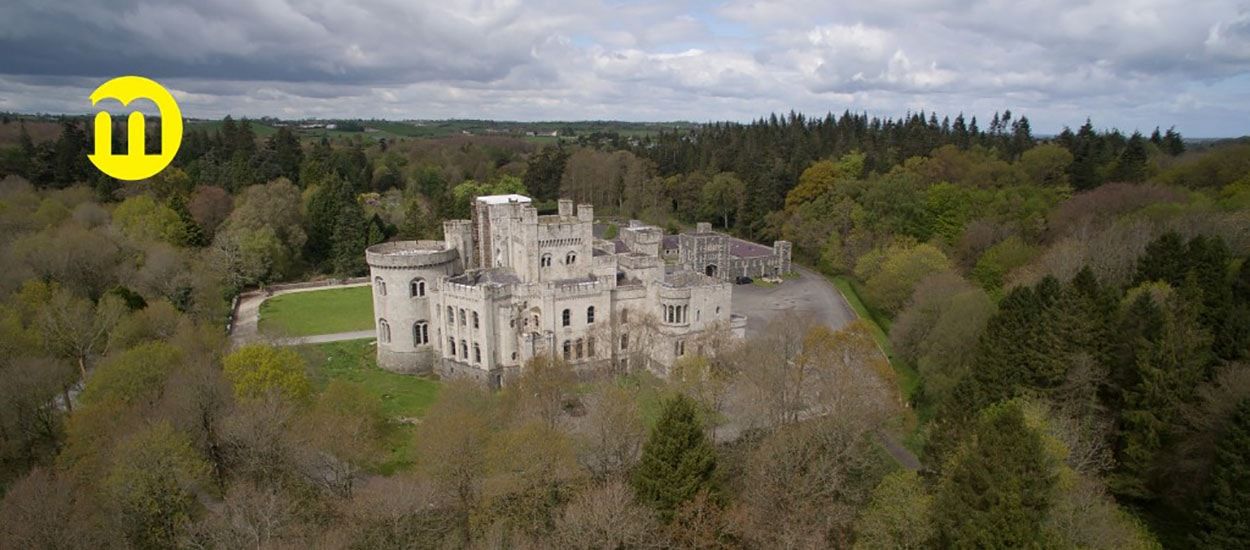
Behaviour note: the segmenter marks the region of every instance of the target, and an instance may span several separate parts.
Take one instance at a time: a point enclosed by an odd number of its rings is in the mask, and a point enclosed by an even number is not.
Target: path
[[[266,300],[275,296],[285,294],[362,286],[368,286],[369,282],[273,290],[271,294],[261,291],[253,291],[242,294],[235,312],[230,337],[232,346],[236,347],[253,341],[266,340],[282,345],[294,345],[348,340],[372,337],[375,331],[371,330],[288,338],[267,338],[259,332],[258,326],[261,304]]]

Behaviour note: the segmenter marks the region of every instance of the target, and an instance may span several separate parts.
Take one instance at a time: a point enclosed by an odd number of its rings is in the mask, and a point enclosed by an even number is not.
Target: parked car
[[[751,284],[754,280],[748,276],[738,276],[735,281],[738,284]]]

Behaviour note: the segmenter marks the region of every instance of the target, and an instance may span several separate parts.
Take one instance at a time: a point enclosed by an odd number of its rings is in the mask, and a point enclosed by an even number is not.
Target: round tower
[[[380,367],[396,372],[418,374],[432,372],[437,355],[434,348],[438,343],[438,324],[431,314],[429,304],[440,278],[460,272],[458,250],[447,247],[442,241],[399,241],[377,244],[366,249],[366,260],[370,270],[377,341],[377,362]]]

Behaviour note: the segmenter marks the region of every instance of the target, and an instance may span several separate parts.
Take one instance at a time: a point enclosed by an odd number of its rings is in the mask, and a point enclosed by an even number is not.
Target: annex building
[[[444,222],[444,241],[403,241],[378,244],[365,251],[372,281],[379,365],[391,371],[474,378],[498,388],[528,360],[542,355],[565,358],[576,367],[647,368],[664,375],[675,360],[719,338],[742,337],[747,318],[731,312],[732,278],[738,274],[765,275],[789,272],[789,243],[749,248],[701,223],[697,232],[678,236],[676,254],[666,251],[668,239],[659,228],[632,221],[614,241],[595,239],[593,206],[560,199],[557,214],[540,216],[528,197],[517,195],[481,196],[473,203],[471,219]]]

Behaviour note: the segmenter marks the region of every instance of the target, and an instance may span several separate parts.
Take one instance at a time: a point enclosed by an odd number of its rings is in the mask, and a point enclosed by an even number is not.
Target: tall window
[[[473,344],[474,358],[474,363],[481,364],[481,351],[478,343]]]
[[[628,334],[622,334],[620,340],[620,350],[627,350],[629,341]]]
[[[566,258],[565,265],[572,265],[576,262],[577,256],[575,252],[570,251],[566,254]]]
[[[456,347],[454,339],[452,337],[448,337],[448,343],[447,350],[450,356],[454,358],[456,354]]]
[[[460,308],[458,311],[459,324],[463,326],[466,325],[466,314],[464,309]]]
[[[593,324],[595,321],[595,306],[588,306],[586,316],[587,320],[587,324]]]
[[[478,330],[479,326],[479,316],[478,312],[474,311],[472,314],[473,324],[473,328]]]
[[[571,359],[571,345],[570,341],[566,340],[563,343],[563,358],[567,361]]]
[[[414,345],[424,345],[429,343],[428,330],[428,323],[425,321],[417,321],[413,327],[413,335]]]
[[[446,306],[447,318],[447,322],[449,326],[455,323],[454,314],[454,309],[450,306]]]
[[[562,326],[567,327],[571,325],[571,313],[569,309],[564,309],[562,312]]]
[[[551,254],[546,253],[541,256],[540,261],[540,267],[550,267],[552,262],[552,258]]]
[[[592,358],[596,357],[595,348],[595,337],[588,337],[587,342],[587,357]]]
[[[576,339],[576,359],[582,359],[584,355],[584,343],[583,339]]]
[[[461,340],[460,347],[461,345],[461,357],[466,360],[468,359],[468,348],[466,340]]]
[[[388,322],[384,319],[379,319],[378,324],[378,329],[379,333],[378,336],[379,340],[384,343],[390,343],[391,337],[390,328]]]
[[[386,287],[385,282],[382,277],[379,276],[374,279],[375,292],[379,295],[384,296],[386,295]]]
[[[426,293],[426,284],[425,280],[421,278],[417,278],[410,282],[410,297],[423,297]]]
[[[679,357],[684,355],[685,349],[684,344],[684,340],[679,340],[675,342],[675,355]]]
[[[629,308],[624,308],[621,310],[620,321],[621,324],[627,324],[629,315]]]

